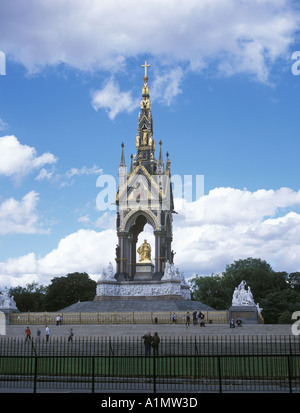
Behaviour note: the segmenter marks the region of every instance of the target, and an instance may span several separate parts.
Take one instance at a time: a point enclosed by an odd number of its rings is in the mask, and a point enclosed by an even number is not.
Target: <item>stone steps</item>
[[[155,312],[182,311],[192,311],[196,310],[199,311],[214,310],[214,309],[198,301],[184,300],[154,300],[156,299],[148,300],[138,300],[115,300],[95,301],[79,302],[58,311],[63,313],[70,312],[93,312],[97,313],[116,312],[129,312],[133,311],[138,312],[147,312],[151,311]]]

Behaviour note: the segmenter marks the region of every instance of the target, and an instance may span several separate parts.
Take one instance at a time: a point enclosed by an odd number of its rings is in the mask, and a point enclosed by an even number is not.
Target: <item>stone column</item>
[[[119,280],[125,279],[128,278],[128,263],[129,259],[128,236],[129,234],[125,232],[118,233],[118,234],[120,250],[120,259],[119,257],[120,262],[119,269],[120,267],[119,274]]]
[[[136,248],[137,238],[135,237],[131,237],[128,239],[129,253],[129,263],[128,265],[129,279],[133,280],[136,270]]]
[[[154,232],[155,238],[155,273],[162,276],[163,274],[164,269],[165,253],[161,250],[164,246],[164,239],[163,235],[161,231],[156,231]]]
[[[166,237],[166,261],[170,261],[168,262],[173,263],[172,261],[171,246],[172,238],[170,237]]]

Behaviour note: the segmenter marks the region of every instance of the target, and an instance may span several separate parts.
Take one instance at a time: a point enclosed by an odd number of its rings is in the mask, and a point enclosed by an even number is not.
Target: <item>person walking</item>
[[[153,355],[156,356],[158,355],[158,348],[160,341],[160,339],[157,332],[155,332],[152,340],[152,345],[151,343],[153,350]]]
[[[26,339],[25,337],[25,342],[29,341],[27,340],[31,341],[31,331],[29,327],[28,325],[25,331],[25,333]]]
[[[73,340],[74,333],[72,327],[69,332],[68,341],[68,342],[72,342]]]

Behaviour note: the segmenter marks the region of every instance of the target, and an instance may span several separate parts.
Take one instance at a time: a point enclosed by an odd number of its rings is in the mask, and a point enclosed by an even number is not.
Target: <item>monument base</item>
[[[152,301],[162,300],[164,301],[183,300],[183,296],[173,295],[172,295],[168,294],[170,295],[152,296],[127,296],[129,297],[123,296],[107,296],[101,295],[103,296],[98,296],[96,295],[93,301],[141,301],[139,300]]]
[[[175,272],[174,264],[166,263],[166,268],[163,274],[154,272],[154,266],[151,261],[144,261],[136,264],[136,268],[134,278],[130,279],[128,275],[119,273],[113,275],[111,262],[106,271],[104,268],[97,282],[95,301],[122,301],[137,300],[144,301],[157,300],[161,301],[170,300],[191,300],[191,293],[190,288],[183,274],[177,268]]]
[[[257,324],[259,323],[258,318],[258,311],[256,306],[245,306],[241,305],[239,306],[231,306],[229,309],[229,319],[230,321],[233,317],[235,323],[237,318],[241,318],[242,324]]]
[[[136,272],[134,278],[134,280],[151,280],[153,279],[154,269],[154,265],[151,263],[137,263],[136,266]]]
[[[176,299],[183,300],[181,299],[191,300],[191,295],[189,286],[184,280],[178,279],[156,280],[150,280],[146,279],[136,280],[130,281],[125,281],[101,280],[97,282],[96,295],[93,301],[114,300],[149,300],[160,299],[165,300]]]

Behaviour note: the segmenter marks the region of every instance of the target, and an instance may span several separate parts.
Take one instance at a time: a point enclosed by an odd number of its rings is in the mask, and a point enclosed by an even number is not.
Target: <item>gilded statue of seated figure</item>
[[[139,262],[151,262],[151,247],[147,240],[145,239],[143,244],[139,247],[137,251],[140,257],[139,258]]]

